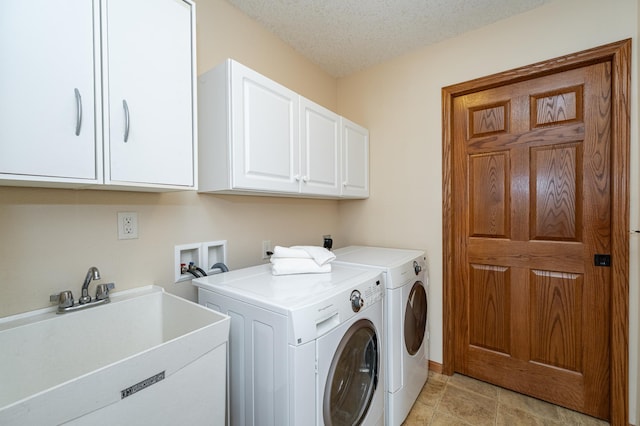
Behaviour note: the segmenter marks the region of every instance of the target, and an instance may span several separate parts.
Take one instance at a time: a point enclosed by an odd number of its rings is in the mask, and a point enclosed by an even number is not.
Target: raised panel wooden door
[[[457,97],[454,101],[453,153],[454,157],[454,232],[456,236],[455,301],[461,307],[456,316],[455,365],[458,372],[605,419],[609,416],[609,375],[610,267],[594,265],[595,254],[610,254],[610,154],[611,70],[608,62]]]

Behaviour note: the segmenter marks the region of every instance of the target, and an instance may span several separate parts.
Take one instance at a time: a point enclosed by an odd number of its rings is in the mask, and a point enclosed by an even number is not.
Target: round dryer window
[[[413,286],[409,295],[405,309],[404,328],[404,335],[406,348],[409,354],[413,355],[417,353],[421,346],[425,336],[427,317],[427,296],[422,282],[417,281]]]
[[[379,370],[379,349],[378,340],[374,326],[369,320],[361,319],[353,324],[342,338],[332,361],[326,383],[323,406],[323,417],[326,425],[359,425],[365,418],[377,387]]]

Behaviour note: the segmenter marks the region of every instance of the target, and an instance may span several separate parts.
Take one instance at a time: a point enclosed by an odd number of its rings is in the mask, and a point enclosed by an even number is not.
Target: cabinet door
[[[369,196],[369,134],[368,130],[344,118],[342,119],[343,145],[343,155],[342,196],[352,198],[365,198]]]
[[[340,122],[340,116],[325,108],[301,97],[300,102],[301,117],[300,140],[300,156],[301,160],[300,171],[300,192],[307,194],[340,196],[340,143],[341,139]]]
[[[105,142],[107,183],[131,183],[190,187],[194,186],[194,159],[193,48],[192,30],[195,24],[192,12],[192,4],[182,0],[105,0],[103,4],[103,61],[104,85],[107,95],[105,101]]]
[[[294,92],[235,62],[231,62],[231,70],[232,172],[233,188],[294,193],[298,193],[299,159],[299,96]]]
[[[94,61],[94,12],[97,2],[82,0],[32,0],[28,1],[0,1],[0,178],[12,174],[14,178],[28,180],[96,182],[96,160]]]

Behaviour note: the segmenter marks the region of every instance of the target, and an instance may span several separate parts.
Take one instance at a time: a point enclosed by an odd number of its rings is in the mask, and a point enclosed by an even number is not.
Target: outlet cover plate
[[[138,239],[138,217],[137,212],[118,212],[118,239],[122,240],[125,239]]]
[[[270,257],[271,256],[266,253],[268,252],[272,252],[273,249],[270,240],[263,240],[262,243],[262,259],[269,259]]]

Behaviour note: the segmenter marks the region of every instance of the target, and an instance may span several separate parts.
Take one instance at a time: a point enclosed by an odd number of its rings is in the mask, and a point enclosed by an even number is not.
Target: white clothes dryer
[[[231,317],[228,360],[228,420],[231,425],[353,425],[378,426],[384,423],[383,307],[384,279],[380,271],[345,265],[332,265],[332,273],[273,276],[269,265],[262,265],[192,280],[198,288],[199,303],[215,310],[226,313]]]
[[[383,272],[385,280],[384,319],[385,359],[386,381],[385,404],[385,424],[392,426],[400,425],[406,418],[428,378],[428,350],[429,346],[428,319],[428,278],[426,270],[426,260],[424,251],[360,246],[351,246],[334,250],[336,257],[334,264],[354,265],[372,268]]]

